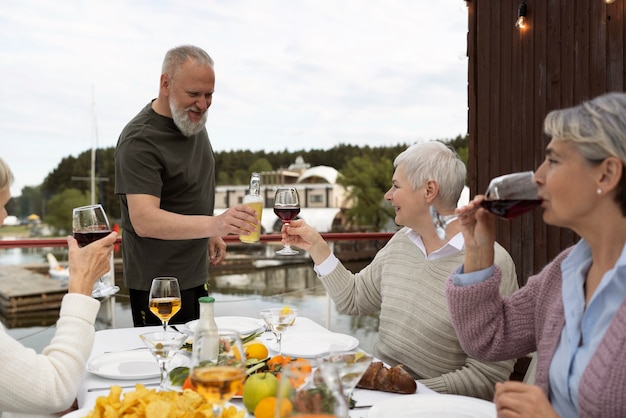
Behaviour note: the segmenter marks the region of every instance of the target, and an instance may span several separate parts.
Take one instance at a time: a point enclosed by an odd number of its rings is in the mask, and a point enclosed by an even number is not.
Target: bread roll
[[[357,385],[358,388],[383,391],[396,393],[407,394],[416,393],[417,385],[411,375],[404,370],[402,365],[398,365],[387,369],[382,362],[373,362],[368,368]]]

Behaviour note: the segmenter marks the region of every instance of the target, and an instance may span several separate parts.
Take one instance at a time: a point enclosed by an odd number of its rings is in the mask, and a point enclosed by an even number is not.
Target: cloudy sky
[[[203,47],[216,61],[216,88],[207,126],[214,150],[270,150],[328,149],[339,143],[376,146],[454,137],[467,132],[467,67],[466,50],[467,10],[462,0],[31,0],[3,2],[0,13],[0,156],[11,165],[17,180],[11,188],[13,196],[21,194],[22,187],[39,185],[64,157],[75,156],[93,147],[114,147],[121,129],[149,100],[156,97],[163,55],[170,47],[190,43]]]

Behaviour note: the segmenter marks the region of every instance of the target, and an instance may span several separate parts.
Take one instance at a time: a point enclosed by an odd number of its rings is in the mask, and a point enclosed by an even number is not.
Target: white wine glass
[[[278,348],[278,354],[282,356],[282,336],[288,327],[293,324],[297,316],[297,310],[287,307],[281,308],[272,308],[261,310],[260,314],[269,329],[275,336]]]
[[[181,295],[178,280],[174,277],[156,277],[152,282],[149,297],[149,307],[151,312],[160,319],[163,325],[163,331],[166,331],[169,321],[181,308]]]
[[[527,171],[508,174],[492,179],[486,191],[484,199],[481,204],[482,206],[495,215],[505,219],[511,219],[521,215],[541,205],[541,200],[538,196],[538,188],[534,178],[534,171]]]
[[[145,344],[156,359],[159,364],[160,372],[160,382],[159,391],[168,391],[167,382],[167,375],[168,377],[167,365],[180,349],[187,339],[187,334],[171,330],[172,331],[158,331],[141,334],[140,337]]]
[[[350,351],[333,353],[317,358],[317,365],[325,363],[331,363],[335,365],[338,374],[341,381],[342,389],[348,405],[352,404],[352,396],[354,389],[367,369],[373,361],[373,357],[361,350],[354,350]]]
[[[274,202],[274,213],[280,218],[284,225],[288,226],[292,220],[296,218],[300,211],[299,197],[296,188],[279,188],[276,192]],[[285,245],[281,250],[276,251],[277,254],[282,255],[297,255],[299,251],[293,250],[289,245]]]
[[[103,207],[99,204],[91,205],[74,208],[72,211],[72,220],[73,236],[77,241],[79,246],[83,247],[106,236],[111,233],[110,225],[106,214]],[[104,283],[101,277],[94,286],[92,293],[92,297],[102,299],[115,294],[121,289],[117,286]]]
[[[212,404],[214,417],[221,417],[224,406],[235,394],[242,390],[246,375],[246,360],[240,335],[236,330],[220,329],[217,335],[207,330],[194,334],[193,351],[190,370],[191,382],[197,392],[208,402]],[[217,343],[218,349],[217,359],[215,357],[215,347]]]

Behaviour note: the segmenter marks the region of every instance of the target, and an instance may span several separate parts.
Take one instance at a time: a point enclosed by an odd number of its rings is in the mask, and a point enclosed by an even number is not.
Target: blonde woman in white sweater
[[[492,400],[496,382],[507,380],[513,370],[514,360],[491,363],[476,360],[463,352],[449,317],[444,286],[446,278],[464,261],[464,241],[454,217],[454,209],[465,184],[466,168],[454,151],[442,143],[434,141],[412,145],[394,160],[395,169],[392,186],[385,196],[395,210],[395,223],[403,226],[377,254],[371,263],[355,275],[347,270],[332,253],[328,245],[314,229],[301,220],[294,221],[283,232],[284,242],[307,250],[313,259],[318,276],[341,313],[355,315],[366,315],[380,312],[379,333],[374,349],[374,355],[390,365],[402,364],[413,377],[437,392],[471,396]],[[508,295],[518,288],[514,265],[510,255],[496,243],[496,261],[503,272],[501,293]],[[445,226],[445,237],[438,234],[431,215],[431,205],[438,212]]]
[[[65,410],[71,406],[76,396],[77,390],[85,372],[85,364],[91,352],[94,335],[94,322],[101,303],[90,296],[94,283],[110,269],[110,257],[117,234],[114,232],[106,237],[80,249],[75,239],[68,236],[70,278],[68,284],[68,294],[63,298],[55,334],[50,344],[39,354],[9,336],[0,323],[0,408],[0,416],[4,412],[13,412],[34,414],[53,413]],[[7,215],[5,206],[10,199],[10,185],[14,177],[7,164],[0,158],[0,225]]]

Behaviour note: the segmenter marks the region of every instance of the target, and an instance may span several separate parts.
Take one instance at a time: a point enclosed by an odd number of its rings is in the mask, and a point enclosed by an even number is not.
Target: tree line
[[[393,170],[393,159],[410,144],[401,144],[375,147],[340,144],[325,150],[319,149],[269,152],[244,150],[215,152],[216,168],[216,180],[218,185],[239,185],[248,184],[251,171],[270,171],[288,168],[299,157],[312,166],[325,165],[337,169],[341,175],[338,181],[350,189],[356,204],[346,215],[350,223],[363,229],[377,230],[393,217],[393,212],[383,204],[383,194],[390,187]],[[67,155],[46,177],[41,185],[23,187],[20,196],[11,200],[7,206],[8,213],[23,218],[33,213],[39,215],[45,223],[67,233],[71,228],[71,209],[91,202],[91,182],[86,180],[91,176],[91,150],[87,150],[75,157]],[[96,202],[102,203],[111,220],[117,222],[121,216],[119,198],[115,195],[114,160],[114,147],[96,149]],[[456,138],[439,140],[454,148],[467,165],[468,136],[457,136]]]

